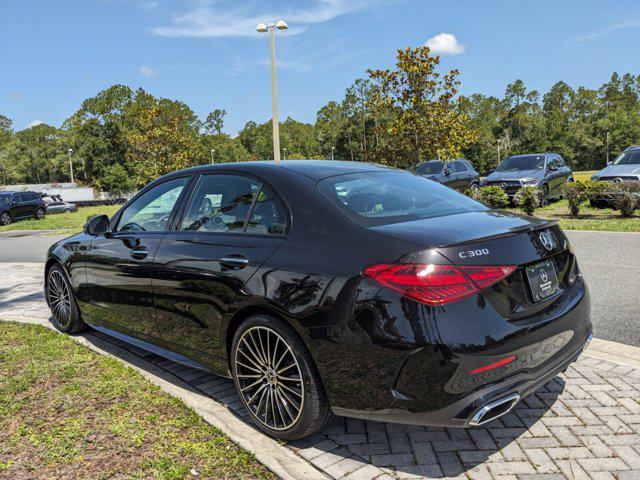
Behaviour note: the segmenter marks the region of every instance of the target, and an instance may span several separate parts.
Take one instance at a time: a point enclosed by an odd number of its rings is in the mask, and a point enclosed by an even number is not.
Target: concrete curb
[[[109,356],[138,371],[148,380],[172,396],[181,400],[198,414],[208,423],[222,431],[236,444],[255,455],[256,459],[281,478],[289,480],[309,479],[314,480],[328,480],[329,477],[276,441],[260,433],[254,428],[238,418],[225,407],[196,391],[189,385],[166,371],[123,349],[99,339],[89,333],[68,337],[100,354]],[[9,319],[0,318],[0,321],[12,321],[44,326],[58,332],[48,320],[30,317],[13,317]]]
[[[640,368],[640,347],[632,346],[606,340],[598,339],[594,338],[589,346],[584,353],[589,356],[636,368]]]

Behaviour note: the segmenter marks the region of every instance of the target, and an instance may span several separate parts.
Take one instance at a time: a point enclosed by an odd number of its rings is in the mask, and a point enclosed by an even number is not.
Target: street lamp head
[[[267,26],[263,23],[259,23],[256,28],[257,31],[261,33],[264,33],[268,31],[268,30]]]
[[[68,151],[68,153],[73,153],[73,149],[71,148],[69,148]]]
[[[278,20],[275,25],[276,28],[280,30],[285,30],[289,27],[288,26],[286,22],[282,20]]]

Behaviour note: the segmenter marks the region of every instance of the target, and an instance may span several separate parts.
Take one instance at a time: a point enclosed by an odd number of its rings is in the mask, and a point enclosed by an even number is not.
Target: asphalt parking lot
[[[640,301],[638,301],[638,282],[640,275],[640,234],[634,233],[574,231],[566,231],[578,257],[579,263],[589,286],[592,300],[592,318],[594,337],[640,347]],[[0,234],[0,262],[43,262],[49,246],[65,236],[19,232],[8,232]]]

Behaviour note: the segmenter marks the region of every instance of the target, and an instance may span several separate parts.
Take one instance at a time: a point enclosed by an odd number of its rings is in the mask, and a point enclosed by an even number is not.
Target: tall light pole
[[[283,151],[284,160],[286,160],[287,150],[288,149],[284,148]]]
[[[73,185],[74,183],[74,175],[73,171],[72,156],[73,150],[74,149],[70,148],[68,150],[69,161],[70,173],[71,184]]]
[[[215,150],[213,149],[210,150],[211,156],[211,164],[215,164],[214,157]]]
[[[284,30],[288,28],[288,25],[282,20],[278,20],[277,22],[265,24],[263,23],[258,24],[256,28],[258,32],[263,33],[270,32],[270,53],[271,75],[272,107],[273,142],[274,158],[276,165],[278,165],[280,161],[280,144],[279,133],[278,110],[276,80],[275,42],[275,29]]]
[[[334,160],[334,153],[335,147],[332,146],[331,151],[331,160]]]
[[[608,131],[606,134],[606,162],[608,166],[610,162],[609,152],[610,134]]]

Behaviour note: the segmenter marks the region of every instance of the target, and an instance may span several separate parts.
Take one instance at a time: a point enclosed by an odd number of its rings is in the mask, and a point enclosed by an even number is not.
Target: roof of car
[[[33,191],[0,191],[0,194],[8,194],[25,193],[37,193]]]
[[[166,177],[187,172],[195,172],[231,169],[237,169],[255,173],[266,172],[273,169],[280,168],[306,176],[315,180],[348,173],[357,173],[373,171],[381,171],[398,170],[393,167],[372,163],[330,160],[284,160],[280,162],[280,166],[276,166],[275,161],[258,161],[238,162],[218,164],[210,164],[193,167],[168,174]]]

